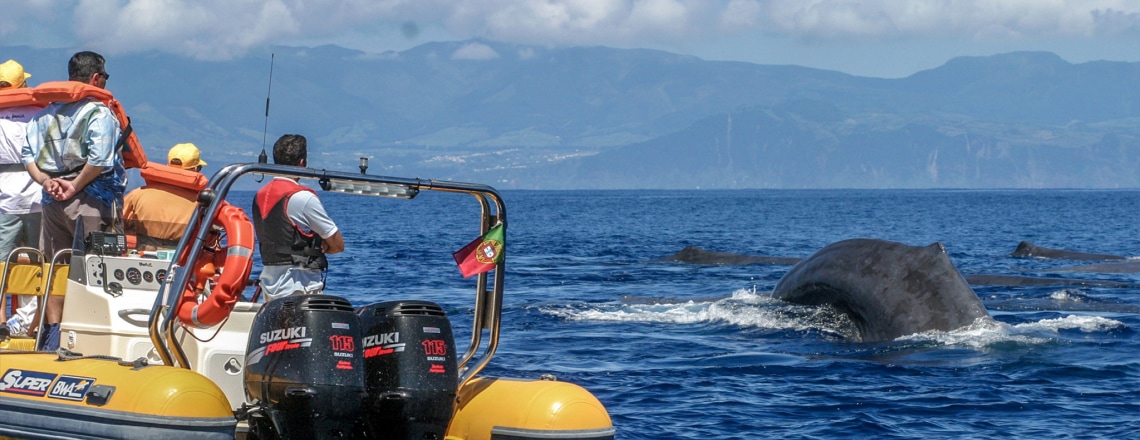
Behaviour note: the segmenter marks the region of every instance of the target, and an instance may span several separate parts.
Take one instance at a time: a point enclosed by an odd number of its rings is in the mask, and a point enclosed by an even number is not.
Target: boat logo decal
[[[262,346],[248,353],[246,357],[246,364],[251,365],[259,363],[264,357],[277,352],[281,352],[306,347],[310,347],[312,343],[312,338],[296,338],[269,343],[268,345]],[[300,334],[304,336],[304,327],[296,327],[296,328],[284,330],[276,330],[271,333],[277,334],[275,332],[302,329]],[[266,332],[261,335],[263,341],[270,332]]]
[[[350,325],[348,323],[334,322],[330,324],[333,329],[350,329]]]
[[[351,361],[341,360],[339,361],[338,361],[335,368],[337,369],[344,370],[352,370],[353,368]]]
[[[53,398],[77,401],[83,400],[89,387],[96,382],[94,378],[60,375],[58,379],[52,387],[48,397]]]
[[[436,334],[440,333],[440,329],[437,327],[423,327],[422,330],[426,333],[436,333]]]
[[[279,352],[291,350],[303,347],[307,347],[311,345],[312,338],[308,338],[306,339],[298,339],[275,342],[270,344],[265,347],[265,353],[266,355]]]
[[[288,339],[296,339],[305,338],[307,333],[307,328],[302,326],[289,328],[272,330],[270,331],[261,333],[259,337],[259,341],[261,344]]]
[[[350,358],[354,357],[355,345],[355,338],[349,335],[334,335],[329,338],[334,357],[343,357]]]
[[[387,344],[391,344],[399,342],[399,332],[388,333],[375,335],[368,335],[363,338],[363,347],[367,348],[379,345]]]
[[[396,352],[404,352],[406,344],[399,342],[399,332],[393,332],[376,335],[368,335],[363,338],[362,344],[364,348],[364,358],[368,358],[390,354]]]
[[[364,357],[367,358],[390,354],[396,352],[404,352],[405,348],[405,343],[399,343],[395,344],[387,344],[387,345],[371,347],[364,350]]]
[[[433,340],[426,340],[421,343],[425,354],[429,356],[443,356],[447,355],[447,345],[445,341],[441,339],[437,339]]]
[[[429,371],[431,373],[445,373],[445,369],[443,365],[439,364],[431,364]]]
[[[28,371],[16,369],[9,369],[0,379],[0,392],[4,392],[18,394],[42,397],[47,393],[49,386],[56,376],[55,374],[35,371]]]

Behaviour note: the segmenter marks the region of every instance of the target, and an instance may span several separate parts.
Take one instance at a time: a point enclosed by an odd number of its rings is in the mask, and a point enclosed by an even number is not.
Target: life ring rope
[[[209,328],[226,320],[247,284],[253,265],[254,232],[252,223],[241,208],[223,202],[211,224],[220,227],[226,236],[224,259],[219,262],[214,261],[221,252],[215,252],[214,247],[221,244],[221,234],[214,233],[193,265],[187,267],[190,273],[177,309],[180,321],[185,325],[200,328]],[[198,301],[208,282],[213,285],[204,301]],[[189,252],[189,248],[179,256],[179,264],[184,264]],[[217,267],[222,268],[219,275]]]

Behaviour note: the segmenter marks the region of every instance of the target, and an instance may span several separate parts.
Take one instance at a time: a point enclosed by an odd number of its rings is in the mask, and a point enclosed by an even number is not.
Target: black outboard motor
[[[340,297],[319,294],[290,296],[267,302],[257,314],[249,336],[244,377],[247,400],[258,403],[248,413],[251,438],[262,439],[288,438],[301,439],[354,438],[358,436],[356,429],[365,393],[363,359],[360,343],[361,324],[350,302]]]
[[[368,438],[386,439],[443,440],[454,409],[458,383],[457,358],[451,326],[442,308],[435,303],[424,301],[393,301],[364,306],[358,310],[364,335],[362,341],[368,396],[364,405],[364,423]]]

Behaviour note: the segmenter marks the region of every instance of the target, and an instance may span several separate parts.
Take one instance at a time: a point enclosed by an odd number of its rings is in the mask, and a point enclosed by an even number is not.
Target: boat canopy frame
[[[468,194],[476,199],[480,208],[479,237],[485,234],[492,228],[501,224],[506,235],[507,220],[504,200],[495,189],[487,185],[430,179],[404,178],[262,163],[243,163],[225,166],[211,177],[206,188],[199,192],[198,205],[178,245],[164,281],[160,286],[148,320],[150,338],[163,364],[193,369],[175,333],[181,325],[176,310],[182,295],[181,287],[187,285],[191,271],[179,265],[177,261],[195,262],[202,251],[214,222],[202,220],[215,218],[229,192],[240,177],[251,174],[316,180],[325,191],[411,199],[421,191],[431,191]],[[459,387],[474,378],[490,361],[498,347],[505,266],[505,257],[492,271],[478,274],[476,281],[476,293],[470,343],[459,360]],[[484,331],[487,335],[486,345],[483,340]],[[187,252],[186,258],[177,258]]]

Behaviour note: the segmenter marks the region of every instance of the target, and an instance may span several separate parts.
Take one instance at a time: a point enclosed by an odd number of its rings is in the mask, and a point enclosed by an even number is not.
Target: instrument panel
[[[164,260],[132,256],[125,257],[90,255],[86,255],[86,285],[101,288],[105,286],[112,291],[119,291],[126,289],[153,291],[158,291],[167,273],[169,262]]]

